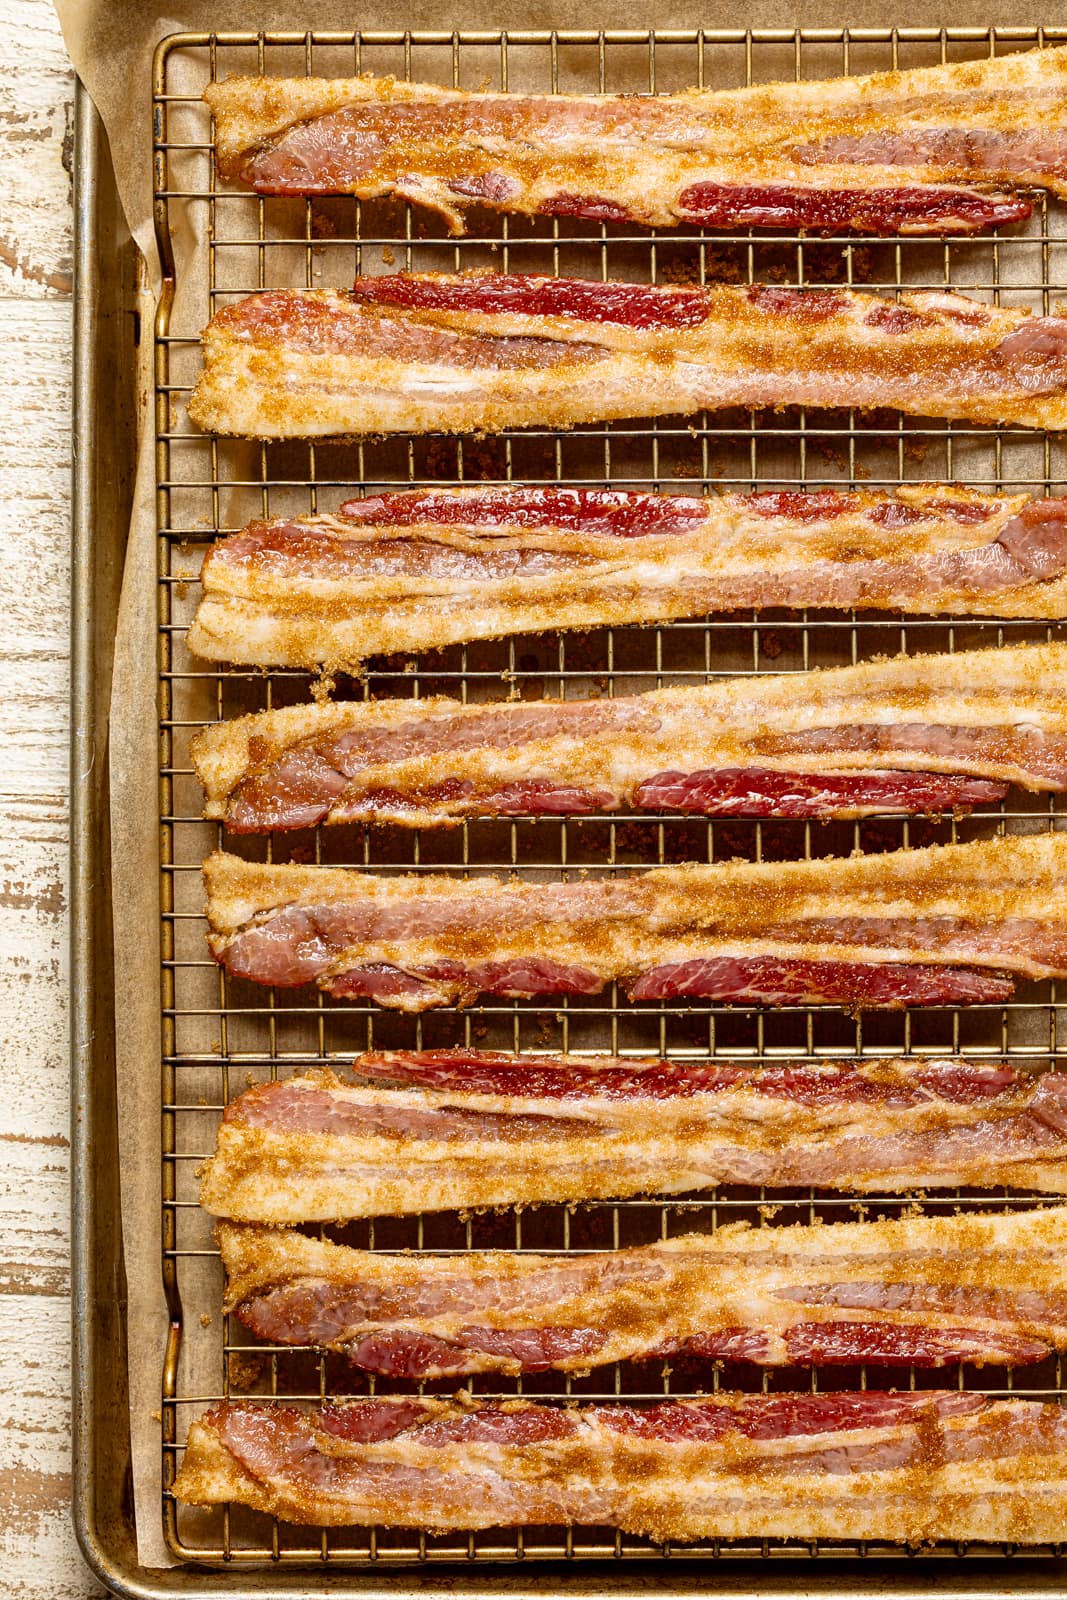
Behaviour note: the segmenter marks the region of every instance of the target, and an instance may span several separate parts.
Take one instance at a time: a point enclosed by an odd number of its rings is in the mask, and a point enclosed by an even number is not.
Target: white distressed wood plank
[[[1,0],[0,13],[5,48],[0,60],[0,168],[4,175],[3,205],[0,219],[0,291],[39,297],[69,296],[71,290],[70,163],[72,140],[71,112],[73,75],[53,8],[43,0]]]
[[[66,796],[69,675],[69,545],[71,304],[0,297],[0,347],[4,349],[5,370],[19,377],[0,386],[0,537],[10,558],[0,564],[0,606],[9,621],[0,652],[0,739],[6,757],[0,765],[0,796],[17,795],[58,800]]]
[[[4,1375],[3,1455],[0,1459],[0,1567],[4,1594],[43,1600],[74,1600],[103,1593],[82,1563],[70,1521],[69,1422],[69,1314],[66,1299],[55,1294],[3,1295],[0,1354]]]
[[[0,1423],[5,1446],[0,1461],[0,1558],[4,1593],[72,1600],[102,1592],[81,1561],[70,1523],[69,1237],[67,935],[69,609],[69,542],[71,275],[70,139],[73,77],[48,0],[0,0],[0,36],[6,40],[0,78],[0,340],[6,380],[0,388],[0,600],[8,623],[0,649],[0,1047],[5,1087],[0,1098]]]

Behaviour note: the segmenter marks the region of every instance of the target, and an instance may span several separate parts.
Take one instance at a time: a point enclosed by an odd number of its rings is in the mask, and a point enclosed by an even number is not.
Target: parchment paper
[[[160,1174],[159,870],[156,668],[157,581],[152,410],[139,457],[138,489],[122,596],[111,705],[112,885],[116,927],[124,931],[116,952],[116,991],[121,1009],[117,1045],[124,1252],[129,1293],[130,1396],[134,1499],[139,1559],[147,1567],[171,1566],[160,1521],[160,1378],[168,1318],[160,1271]],[[259,10],[244,0],[189,0],[164,14],[134,0],[55,0],[70,56],[104,119],[128,221],[158,292],[160,276],[152,223],[152,56],[157,43],[172,32],[217,29],[362,29],[608,27],[811,27],[917,25],[987,25],[992,15],[982,0],[957,0],[950,11],[914,13],[880,0],[843,15],[838,0],[814,0],[804,7],[773,0],[750,0],[742,20],[730,3],[634,5],[633,0],[601,0],[593,12],[577,0],[553,0],[531,9],[528,0],[495,0],[491,8],[447,10],[439,0],[408,0],[405,6],[371,0],[354,13],[349,0],[298,4],[267,0]],[[176,248],[178,296],[173,315],[180,322],[184,297],[203,294],[206,259],[203,213],[172,206],[171,226]],[[1001,24],[1031,25],[1036,19],[1028,6],[1001,4],[992,18]],[[202,1304],[214,1307],[221,1285],[211,1261]],[[243,509],[236,500],[222,515],[232,526]],[[170,136],[180,137],[182,111],[174,109]],[[188,888],[186,904],[196,909],[200,890]]]

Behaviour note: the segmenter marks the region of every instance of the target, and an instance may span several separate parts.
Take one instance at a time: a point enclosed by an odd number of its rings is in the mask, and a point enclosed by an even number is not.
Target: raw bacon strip
[[[189,648],[206,659],[301,667],[354,664],[375,653],[420,650],[544,629],[615,625],[778,606],[1054,618],[1067,615],[1067,501],[985,496],[949,487],[906,486],[894,494],[778,491],[705,498],[513,486],[387,494],[347,503],[337,515],[260,522],[217,542],[203,563],[201,601],[188,637]],[[619,715],[602,706],[565,715],[610,719]]]
[[[439,876],[382,877],[341,869],[253,863],[217,851],[204,866],[211,952],[232,975],[288,988],[311,982],[334,995],[371,995],[383,1004],[411,1011],[473,1000],[479,994],[597,993],[614,980],[636,999],[703,994],[726,1001],[834,1003],[855,1007],[1007,999],[1014,978],[1067,977],[1067,833],[1053,833],[850,858],[661,868],[621,878],[538,884],[487,877],[467,881]]]
[[[1067,1075],[945,1058],[753,1067],[700,1059],[692,1061],[530,1058],[461,1051],[359,1057],[354,1066],[369,1082],[351,1084],[326,1071],[251,1088],[230,1104],[218,1132],[216,1152],[204,1168],[201,1201],[210,1212],[235,1221],[283,1226],[300,1222],[549,1201],[565,1202],[701,1190],[721,1184],[873,1192],[952,1187],[1011,1187],[1067,1195]]]
[[[242,1503],[291,1521],[313,1524],[415,1526],[437,1531],[511,1525],[605,1524],[662,1541],[725,1537],[877,1537],[913,1542],[944,1538],[1040,1542],[1061,1540],[1067,1511],[1067,1414],[1057,1405],[933,1391],[907,1394],[735,1395],[663,1403],[642,1411],[626,1405],[557,1409],[516,1400],[496,1405],[435,1399],[354,1401],[307,1413],[280,1404],[222,1402],[193,1423],[174,1494],[190,1504]]]
[[[792,289],[760,285],[677,288],[477,273],[359,278],[351,290],[264,290],[223,308],[202,333],[204,368],[189,402],[189,418],[206,431],[263,438],[311,437],[353,434],[497,431],[526,426],[560,428],[603,419],[679,415],[734,406],[888,407],[919,415],[1048,429],[1067,427],[1067,319],[982,304],[948,292],[908,292],[898,302],[842,289]]]
[[[234,78],[210,86],[205,96],[215,118],[219,170],[265,194],[397,195],[435,210],[458,232],[471,204],[507,213],[561,215],[662,227],[682,225],[916,233],[970,232],[1028,216],[1027,199],[1002,191],[1026,185],[1067,193],[1067,51],[1046,50],[972,63],[799,84],[782,83],[731,91],[691,91],[661,96],[477,94],[366,76],[349,80]]]
[[[577,1257],[484,1251],[442,1257],[358,1251],[283,1230],[219,1225],[217,1237],[228,1279],[226,1309],[268,1343],[329,1347],[369,1373],[415,1379],[493,1372],[581,1371],[615,1361],[685,1357],[744,1359],[772,1367],[814,1360],[829,1364],[908,1363],[931,1368],[959,1361],[1012,1366],[1038,1361],[1067,1346],[1067,1206],[1038,1211],[754,1230],[743,1225],[626,1250]]]
[[[633,698],[470,705],[451,700],[348,702],[288,707],[217,724],[196,735],[190,745],[194,766],[206,793],[205,816],[224,821],[233,833],[353,821],[424,826],[453,823],[469,815],[578,814],[626,806],[721,815],[853,818],[878,811],[956,810],[1001,799],[1012,780],[1034,790],[1067,788],[1067,646],[1051,644],[877,661],[856,667],[661,690]]]

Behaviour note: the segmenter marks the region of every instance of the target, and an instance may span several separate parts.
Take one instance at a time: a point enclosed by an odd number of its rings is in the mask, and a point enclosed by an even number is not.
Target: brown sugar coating
[[[560,215],[669,228],[682,224],[907,234],[969,232],[1018,220],[1030,213],[1026,197],[1010,192],[1022,185],[1064,191],[1066,57],[1063,50],[1037,50],[993,59],[863,77],[651,96],[473,93],[368,76],[348,80],[235,78],[211,85],[205,96],[215,118],[219,170],[265,194],[353,193],[364,198],[393,194],[436,210],[457,233],[471,204],[524,215]]]
[[[195,735],[190,753],[206,795],[205,816],[225,820],[232,832],[327,822],[391,822],[413,827],[454,823],[466,815],[607,810],[620,805],[742,814],[768,773],[782,776],[782,795],[754,814],[859,816],[867,810],[932,810],[921,775],[939,773],[980,782],[958,790],[961,797],[1013,781],[1035,790],[1067,787],[1067,646],[1052,644],[876,661],[853,667],[668,689],[613,699],[469,705],[444,698],[338,702],[287,707],[216,724]],[[849,790],[805,806],[803,779],[809,777],[816,796],[826,774],[861,775],[901,774],[897,787]],[[723,797],[724,773],[735,774],[736,800]],[[949,798],[949,808],[961,810],[967,799]]]
[[[660,416],[731,407],[887,407],[918,415],[1055,430],[1067,425],[1067,319],[990,306],[947,291],[912,291],[893,301],[854,291],[720,285],[702,290],[528,278],[485,273],[359,279],[354,290],[266,290],[223,308],[202,333],[204,368],[189,403],[189,418],[205,431],[270,439],[385,433],[491,432],[534,425],[555,428],[614,418]],[[671,315],[681,296],[699,309],[699,319]],[[592,300],[597,293],[609,301],[610,317]],[[649,296],[658,298],[658,312],[644,309]]]
[[[702,1190],[724,1183],[859,1192],[1001,1186],[1067,1194],[1067,1078],[1054,1072],[1026,1074],[998,1065],[975,1067],[950,1059],[734,1070],[726,1076],[710,1063],[614,1062],[606,1058],[549,1064],[476,1052],[357,1059],[356,1068],[372,1081],[349,1083],[324,1070],[249,1090],[230,1103],[202,1178],[201,1203],[220,1218],[276,1226],[344,1218]],[[380,1087],[383,1078],[412,1086]]]

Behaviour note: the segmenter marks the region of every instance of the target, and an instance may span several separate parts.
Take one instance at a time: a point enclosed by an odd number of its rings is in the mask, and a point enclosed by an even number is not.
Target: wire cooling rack
[[[215,310],[258,287],[346,285],[357,272],[483,268],[662,282],[759,281],[957,288],[986,300],[1048,312],[1067,291],[1066,214],[1039,199],[1030,224],[1002,238],[873,241],[698,232],[644,233],[622,226],[473,215],[471,234],[456,241],[432,214],[390,201],[264,199],[217,181],[211,121],[199,95],[210,80],[232,73],[343,76],[365,72],[469,88],[650,93],[933,64],[1067,41],[1067,29],[904,29],[877,30],[176,35],[159,48],[154,78],[156,226],[167,282],[156,326],[160,763],[163,918],[163,1272],[174,1324],[162,1382],[164,1529],[178,1559],[212,1563],[319,1563],[333,1568],[547,1563],[601,1560],[656,1562],[672,1550],[613,1531],[538,1529],[440,1536],[389,1530],[300,1531],[235,1507],[201,1512],[177,1506],[169,1489],[191,1420],[226,1394],[320,1396],[376,1391],[336,1357],[261,1345],[220,1312],[223,1281],[208,1221],[196,1204],[195,1168],[211,1147],[221,1106],[248,1084],[322,1062],[344,1066],[358,1049],[463,1045],[525,1050],[805,1059],[960,1051],[976,1058],[1057,1059],[1064,1054],[1053,985],[1023,985],[1010,1005],[848,1017],[832,1009],[630,1005],[613,990],[589,999],[503,1001],[413,1019],[303,991],[274,993],[227,977],[208,958],[199,863],[217,843],[253,856],[421,872],[519,871],[533,879],[635,871],[657,862],[829,855],[1056,827],[1056,801],[1022,796],[963,820],[872,819],[847,826],[638,817],[472,820],[442,833],[348,827],[234,842],[200,818],[202,798],[190,768],[188,739],[206,721],[306,699],[314,686],[306,673],[220,670],[189,655],[184,636],[198,599],[198,565],[211,540],[251,517],[332,509],[346,497],[392,485],[510,479],[691,491],[754,487],[893,486],[902,481],[956,478],[981,488],[1063,492],[1063,448],[1045,435],[920,421],[888,413],[733,412],[554,432],[537,428],[476,442],[442,438],[271,444],[209,439],[190,428],[184,406],[198,368],[198,332]],[[1067,636],[1063,626],[766,612],[705,621],[534,636],[373,663],[366,677],[333,684],[338,697],[447,693],[465,700],[614,695],[725,674],[807,670],[896,651],[925,652]],[[745,1218],[754,1223],[895,1214],[909,1197],[851,1202],[804,1192],[715,1191],[698,1197],[373,1221],[332,1234],[363,1247],[436,1251],[612,1248]],[[679,1395],[712,1388],[864,1387],[867,1373],[647,1366],[600,1369],[587,1378],[471,1379],[470,1390],[565,1399]],[[871,1386],[977,1386],[1061,1397],[1059,1360],[1020,1374],[871,1372]],[[702,1556],[903,1555],[875,1538],[862,1542],[719,1541],[684,1552]],[[1004,1208],[1030,1198],[948,1192],[924,1200],[926,1208]]]

